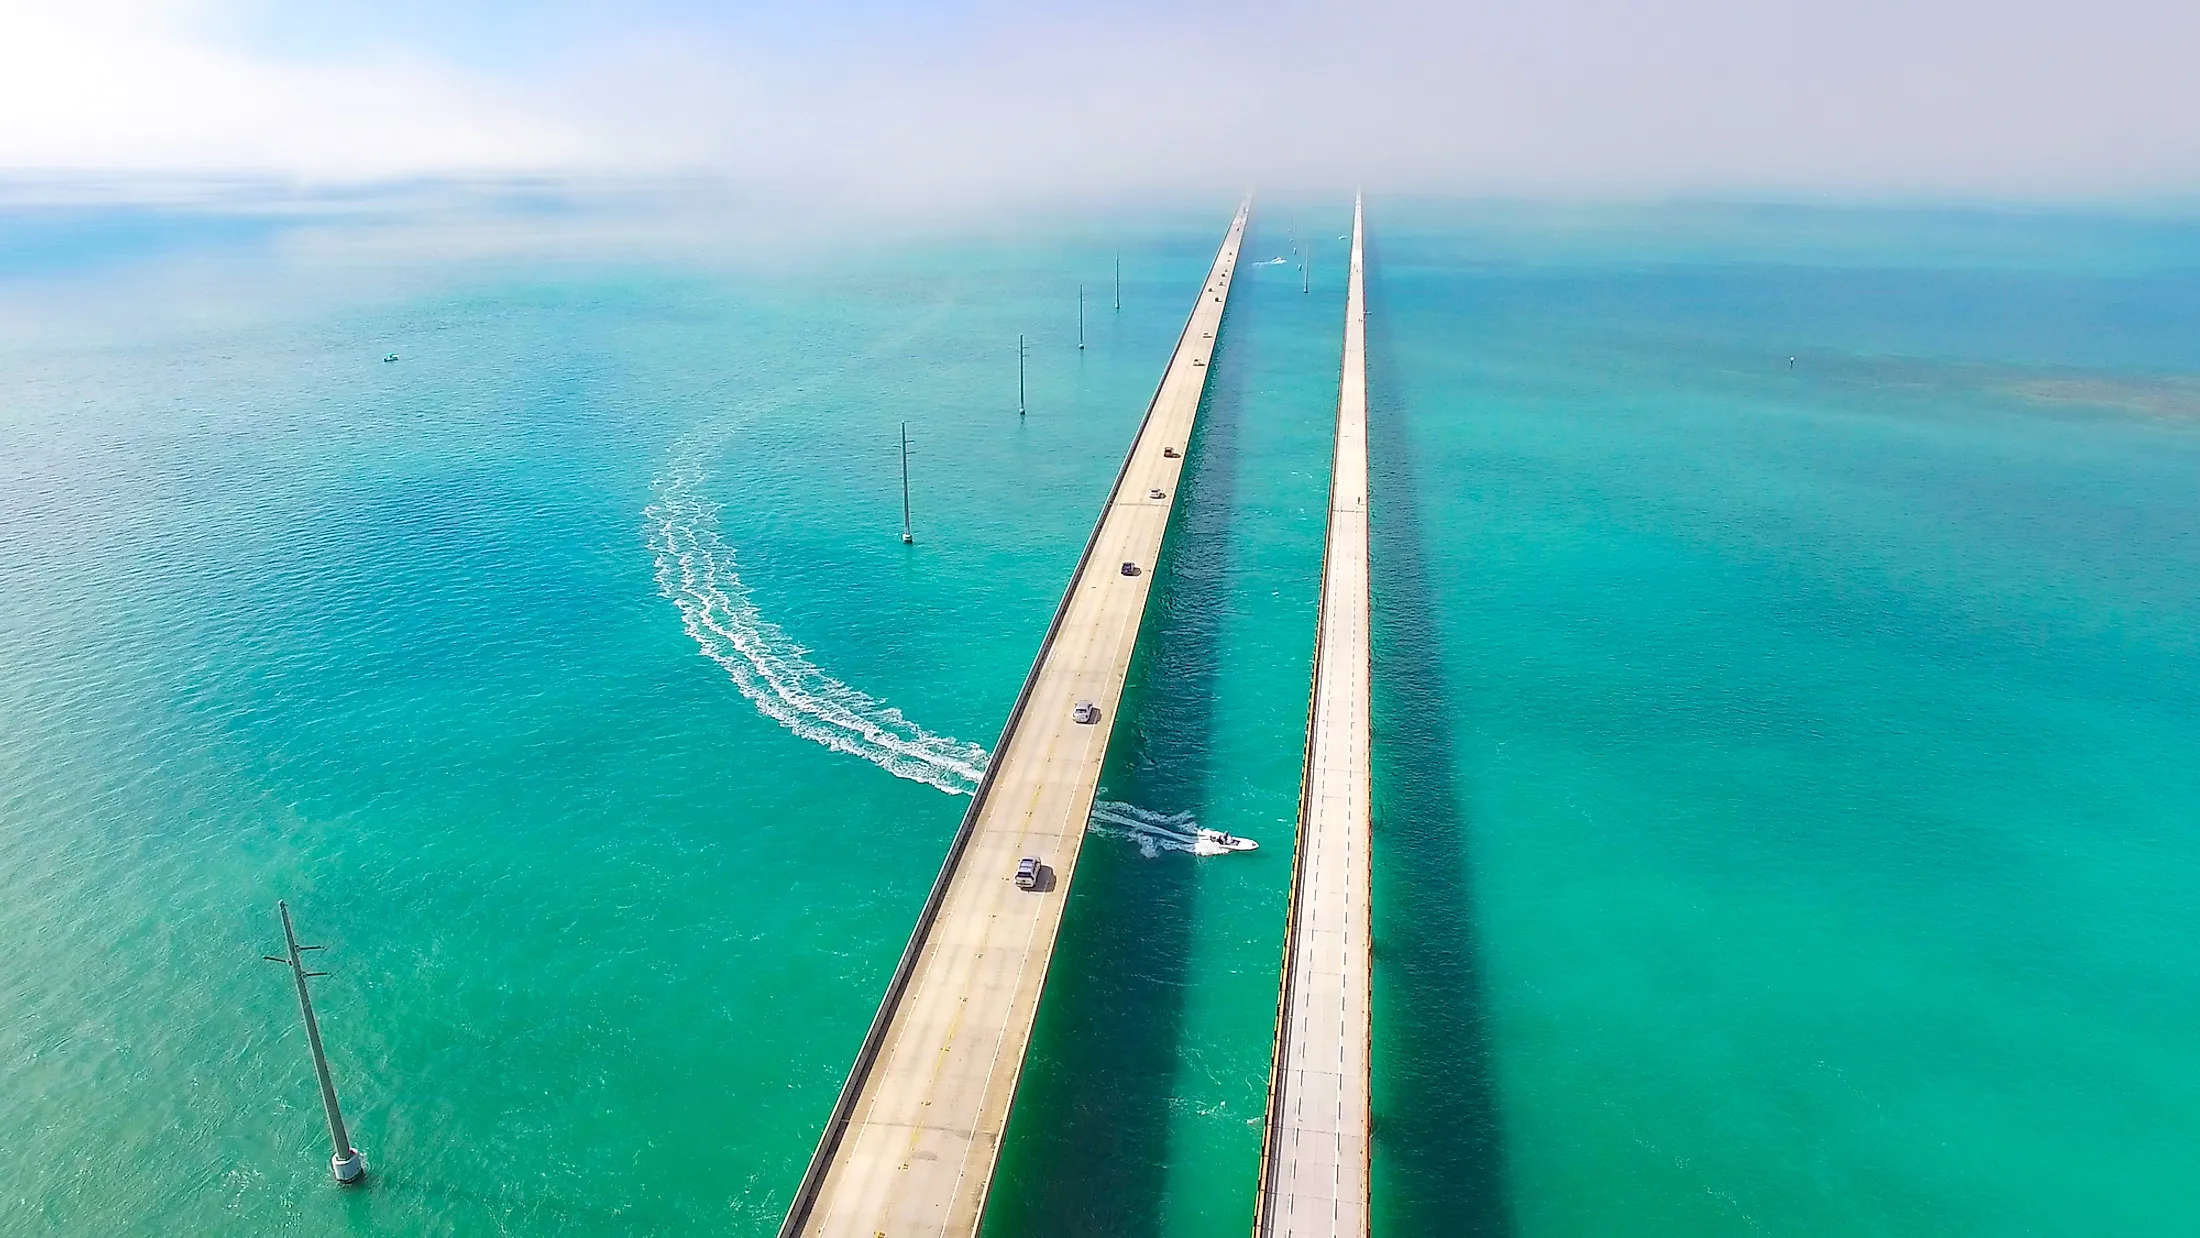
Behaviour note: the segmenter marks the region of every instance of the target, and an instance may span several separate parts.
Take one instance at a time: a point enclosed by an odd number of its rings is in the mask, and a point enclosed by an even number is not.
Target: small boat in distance
[[[395,362],[399,360],[398,354],[394,352],[389,352],[382,360],[386,363]]]

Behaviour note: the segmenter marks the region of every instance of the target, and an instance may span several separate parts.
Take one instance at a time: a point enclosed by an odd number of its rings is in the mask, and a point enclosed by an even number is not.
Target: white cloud
[[[0,0],[0,166],[26,170],[243,171],[348,179],[427,171],[543,168],[583,158],[586,150],[571,132],[514,93],[421,60],[383,56],[286,63],[247,53],[204,35],[194,20],[204,13],[187,4],[157,0]]]

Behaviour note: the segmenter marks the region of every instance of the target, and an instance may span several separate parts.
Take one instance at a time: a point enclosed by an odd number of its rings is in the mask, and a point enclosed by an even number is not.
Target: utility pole
[[[1081,351],[1085,349],[1085,286],[1081,283],[1078,288],[1078,346]]]
[[[1027,410],[1026,405],[1026,387],[1025,376],[1027,349],[1025,335],[1020,332],[1018,345],[1019,353],[1019,417],[1024,416]]]
[[[322,1095],[332,1146],[331,1171],[338,1183],[347,1185],[359,1181],[365,1173],[364,1157],[349,1141],[309,995],[308,978],[328,975],[324,972],[307,972],[300,959],[303,952],[326,949],[319,945],[301,946],[297,941],[286,901],[278,903],[286,940],[287,956],[262,956],[268,961],[288,964],[293,974],[300,1008]]]
[[[901,451],[902,491],[904,514],[904,529],[901,542],[906,545],[914,543],[911,521],[908,463],[908,441],[906,421],[901,424]]]

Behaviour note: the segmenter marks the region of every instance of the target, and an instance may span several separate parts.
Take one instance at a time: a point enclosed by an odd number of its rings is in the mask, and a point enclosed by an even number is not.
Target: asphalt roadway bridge
[[[1176,347],[839,1097],[781,1230],[782,1236],[829,1235],[839,1238],[970,1238],[979,1227],[1112,730],[1173,506],[1250,211],[1249,197],[1232,220]],[[1025,856],[1040,856],[1045,866],[1036,890],[1020,889],[1014,874]],[[1077,720],[1083,702],[1098,710],[1095,722]]]

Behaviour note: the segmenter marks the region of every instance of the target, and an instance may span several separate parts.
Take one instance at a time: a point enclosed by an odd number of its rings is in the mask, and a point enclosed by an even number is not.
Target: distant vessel
[[[383,362],[387,363],[396,361],[400,358],[394,351],[385,355]]]

